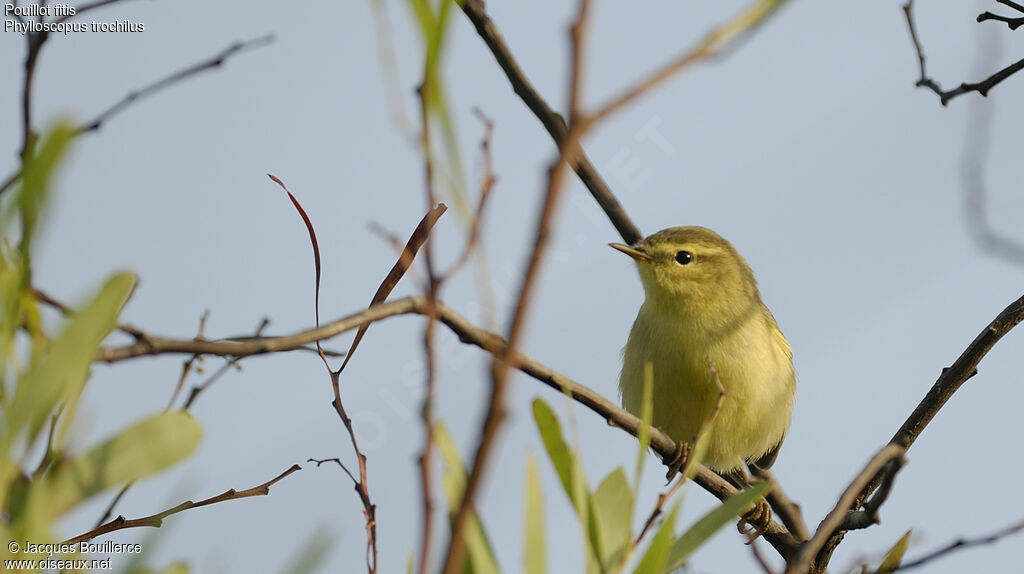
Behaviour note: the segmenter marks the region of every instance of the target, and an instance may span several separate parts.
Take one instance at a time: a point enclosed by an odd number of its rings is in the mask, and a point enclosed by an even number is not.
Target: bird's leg
[[[737,524],[737,528],[739,532],[748,537],[747,544],[753,543],[756,539],[767,531],[772,519],[772,511],[770,505],[762,496],[754,504],[751,510],[744,514]]]
[[[675,475],[679,473],[689,459],[691,452],[690,444],[677,441],[675,446],[675,450],[670,460],[663,461],[669,467],[666,475],[667,484],[672,481]]]
[[[743,514],[737,525],[737,530],[748,538],[747,544],[750,544],[767,530],[772,520],[772,510],[765,498],[759,497],[750,510]],[[741,490],[750,486],[751,482],[744,469],[741,467],[721,476],[737,488]]]

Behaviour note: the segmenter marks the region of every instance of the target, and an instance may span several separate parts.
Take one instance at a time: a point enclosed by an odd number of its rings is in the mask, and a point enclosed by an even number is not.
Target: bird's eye
[[[693,261],[694,257],[692,253],[687,251],[678,251],[675,256],[675,260],[681,265],[685,265],[690,263]]]

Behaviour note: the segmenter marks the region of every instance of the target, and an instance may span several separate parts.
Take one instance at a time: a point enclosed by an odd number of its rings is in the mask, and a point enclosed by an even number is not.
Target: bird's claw
[[[767,531],[772,519],[772,514],[771,507],[764,498],[759,498],[751,510],[744,514],[738,523],[737,528],[741,534],[748,538],[746,544],[750,544]]]
[[[667,483],[671,482],[675,476],[681,471],[690,457],[691,451],[689,444],[677,441],[675,449],[671,460],[667,462],[668,468],[666,475]]]

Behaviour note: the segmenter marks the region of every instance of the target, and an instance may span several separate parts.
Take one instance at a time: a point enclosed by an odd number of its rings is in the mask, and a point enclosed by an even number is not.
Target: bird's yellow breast
[[[702,462],[720,471],[728,471],[759,458],[780,443],[789,425],[795,385],[790,349],[767,309],[758,300],[750,311],[722,328],[695,322],[684,315],[659,312],[646,303],[641,307],[626,344],[620,385],[623,407],[635,413],[641,412],[644,364],[650,362],[653,373],[653,423],[676,440],[692,443],[704,423],[711,418],[719,393],[708,359],[714,367],[725,393],[725,398],[711,425],[708,447]]]

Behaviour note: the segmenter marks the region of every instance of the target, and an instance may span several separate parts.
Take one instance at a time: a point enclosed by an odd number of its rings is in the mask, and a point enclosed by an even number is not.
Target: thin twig
[[[106,109],[93,119],[79,126],[71,133],[75,136],[99,130],[106,121],[117,115],[136,102],[154,94],[202,72],[219,67],[236,53],[270,44],[274,39],[271,34],[247,41],[234,43],[213,57],[176,72],[141,89],[130,92],[123,98]],[[33,152],[34,142],[36,136],[32,128],[31,117],[31,105],[33,82],[40,49],[49,35],[45,33],[27,35],[28,47],[25,68],[25,80],[22,92],[22,121],[23,141],[20,153],[21,166],[0,184],[0,196],[12,187],[20,178],[24,170],[25,163]],[[79,15],[88,10],[112,3],[118,0],[104,0],[80,7],[75,14]],[[56,21],[63,21],[69,18],[65,17]]]
[[[77,311],[49,294],[36,287],[31,287],[32,296],[38,301],[52,307],[65,317],[73,317]],[[114,328],[136,339],[141,335],[141,331],[129,325],[121,323],[116,323]]]
[[[340,394],[340,376],[349,362],[371,323],[365,323],[359,327],[342,364],[336,371],[332,369],[319,339],[315,340],[318,353],[330,377],[334,397],[332,404],[344,426],[357,459],[359,476],[358,480],[346,469],[362,502],[367,534],[366,563],[369,574],[376,574],[378,567],[378,551],[376,531],[375,505],[370,500],[366,457],[360,449],[351,419],[347,414]],[[433,226],[446,209],[445,204],[438,204],[426,213],[410,237],[402,253],[371,299],[370,307],[385,301],[388,296],[410,267],[419,249],[428,239]],[[314,227],[308,215],[297,199],[277,176],[267,175],[284,190],[306,226],[314,256],[315,272],[315,322],[319,328],[319,301],[321,270],[320,250]],[[434,308],[435,300],[427,302],[430,308]]]
[[[977,373],[977,366],[998,341],[1024,319],[1024,295],[1002,310],[969,345],[950,367],[945,368],[918,405],[891,439],[889,443],[909,449],[939,411],[959,388],[969,379]],[[884,473],[879,472],[863,489],[848,510],[856,510],[877,489],[884,479]],[[832,535],[828,543],[824,545],[816,560],[818,565],[826,565],[832,553],[844,535],[841,531]]]
[[[480,194],[477,205],[470,227],[468,238],[459,257],[442,275],[442,281],[446,281],[460,271],[465,265],[476,248],[485,210],[493,188],[497,180],[494,170],[493,160],[491,149],[494,124],[479,108],[474,108],[474,112],[484,125],[484,135],[481,142],[484,170],[480,185]]]
[[[843,523],[836,530],[843,531],[867,528],[880,522],[878,512],[882,504],[887,500],[895,481],[895,477],[906,461],[901,458],[891,460],[881,471],[882,477],[880,485],[873,494],[862,506],[861,510],[850,510],[844,518]]]
[[[832,511],[824,518],[812,538],[802,546],[796,560],[788,565],[787,574],[794,574],[807,572],[819,550],[823,547],[832,534],[841,526],[846,515],[861,491],[870,480],[884,467],[891,461],[903,456],[905,452],[905,447],[893,444],[887,444],[870,460],[842,494]]]
[[[232,56],[243,51],[260,47],[270,44],[274,39],[274,35],[265,35],[251,40],[235,42],[219,53],[208,59],[176,72],[145,87],[128,93],[125,97],[103,111],[93,119],[76,128],[76,135],[99,130],[105,122],[122,112],[128,107],[136,102],[163,90],[190,77],[205,71],[220,67]]]
[[[145,340],[151,344],[136,355],[136,346],[109,349],[103,352],[111,355],[142,356],[151,354],[192,353],[199,349],[206,354],[229,356],[246,356],[254,354],[292,350],[320,339],[326,339],[385,318],[409,314],[425,315],[427,302],[421,295],[378,304],[366,310],[325,325],[319,329],[313,329],[286,336],[250,340],[243,343],[227,342],[198,342],[187,339],[179,340],[147,335]],[[634,436],[639,434],[642,423],[640,419],[589,388],[517,351],[512,361],[520,371],[580,403],[600,416],[608,423]],[[464,343],[476,346],[494,356],[504,356],[506,345],[504,339],[498,334],[480,328],[444,304],[438,302],[438,318]],[[721,501],[737,493],[736,488],[712,471],[703,466],[697,469],[694,481]],[[794,552],[798,543],[782,525],[772,523],[764,536],[784,557]],[[677,442],[659,429],[648,426],[651,447],[667,465],[675,455]]]
[[[595,122],[619,110],[693,64],[717,55],[736,42],[745,38],[784,4],[786,0],[758,0],[724,24],[716,28],[696,47],[680,55],[662,67],[631,86],[589,115],[587,120]]]
[[[463,571],[466,546],[463,534],[473,511],[475,497],[492,454],[499,429],[507,416],[505,404],[512,358],[525,330],[525,322],[536,285],[536,278],[546,254],[550,231],[558,210],[562,193],[566,161],[576,156],[578,139],[582,132],[576,128],[574,121],[579,114],[585,31],[588,24],[589,0],[580,0],[577,16],[571,29],[572,51],[569,93],[570,129],[558,152],[558,156],[550,167],[544,203],[537,221],[533,248],[520,285],[518,298],[512,317],[507,338],[507,346],[503,355],[493,357],[491,364],[491,387],[487,410],[461,500],[452,523],[451,534],[442,571],[446,574],[455,574]]]
[[[302,469],[299,465],[295,464],[271,480],[246,490],[238,491],[230,489],[221,494],[197,502],[187,501],[165,511],[142,518],[132,519],[126,519],[122,516],[89,531],[64,541],[63,544],[70,545],[89,540],[114,531],[139,527],[161,527],[164,518],[186,510],[232,500],[269,494],[270,488],[275,484],[291,474]]]
[[[201,342],[169,339],[147,335],[142,341],[131,346],[100,351],[99,356],[114,359],[172,352],[217,354],[231,356],[290,350],[320,338],[325,339],[386,317],[411,313],[426,314],[426,300],[421,297],[412,297],[373,306],[367,310],[315,329],[283,337],[252,340],[243,343],[227,342]],[[1003,336],[1024,319],[1024,295],[1001,312],[978,336],[950,368],[944,370],[939,379],[890,442],[909,447],[950,397],[973,374],[979,362]],[[573,399],[594,411],[613,424],[636,436],[640,427],[640,420],[594,392],[517,352],[512,361],[516,368],[554,388],[570,394]],[[496,356],[503,356],[505,347],[504,342],[498,335],[478,328],[442,304],[438,306],[439,318],[466,343],[476,345]],[[699,469],[695,481],[718,498],[724,499],[736,492],[734,488],[709,470]],[[773,523],[764,537],[785,557],[791,555],[798,543],[786,529]],[[651,428],[651,445],[668,463],[673,459],[676,443],[671,437]],[[871,483],[861,494],[861,500],[866,499],[877,487]],[[818,563],[827,563],[827,556],[819,556]],[[862,502],[856,501],[854,508],[859,507]],[[826,549],[833,545],[831,540]]]
[[[432,243],[428,240],[423,247],[427,279],[425,289],[427,305],[427,318],[423,336],[423,345],[426,367],[424,386],[425,390],[421,410],[424,433],[423,446],[418,460],[421,480],[421,501],[422,505],[420,554],[418,574],[426,574],[429,561],[434,511],[432,470],[433,450],[433,405],[437,370],[435,340],[438,296],[442,281],[435,272]],[[424,167],[424,188],[428,210],[433,208],[437,203],[434,187],[434,167],[430,125],[431,94],[435,93],[431,82],[436,80],[429,63],[431,56],[428,50],[424,64],[424,80],[419,88],[421,131],[420,143]]]
[[[1010,30],[1015,30],[1024,24],[1024,17],[1008,17],[999,15],[986,11],[978,16],[976,20],[978,23],[988,20],[993,20],[1006,23]],[[1011,0],[996,0],[996,2],[1010,7],[1019,12],[1024,13],[1024,6],[1016,3]]]
[[[1024,295],[1002,310],[970,344],[950,367],[944,369],[933,386],[897,432],[891,438],[890,442],[908,449],[920,435],[938,412],[959,388],[963,384],[977,373],[977,366],[998,341],[1024,319]],[[866,498],[876,485],[871,484],[862,492],[860,498]]]
[[[965,549],[976,546],[992,544],[999,541],[1004,538],[1020,533],[1024,532],[1024,520],[1006,528],[984,537],[973,539],[960,539],[955,541],[944,547],[934,551],[916,560],[898,566],[894,571],[899,571],[912,569],[921,566],[952,552]]]
[[[210,386],[231,368],[236,366],[243,359],[240,357],[232,357],[215,372],[202,384],[193,387],[189,397],[181,410],[186,412],[191,407],[201,392]],[[203,355],[193,355],[185,361],[179,379],[163,412],[168,412],[173,406],[195,364],[204,358]],[[97,522],[96,527],[100,526],[108,520],[119,503],[130,489],[135,485],[133,480],[122,487],[108,505]],[[195,340],[203,340],[206,326],[210,311],[206,311],[201,315]],[[263,318],[255,330],[254,336],[260,336],[263,330],[269,323],[269,319]]]
[[[902,7],[916,52],[919,65],[919,78],[914,86],[927,88],[938,96],[942,105],[946,106],[951,99],[970,92],[976,92],[986,97],[990,90],[1007,78],[1024,68],[1024,58],[998,71],[981,81],[974,83],[961,83],[958,87],[947,90],[943,90],[938,82],[927,75],[925,67],[925,58],[922,45],[919,39],[913,14],[913,0],[909,0]],[[979,21],[985,20],[979,17]]]
[[[232,369],[241,369],[240,363],[242,357],[231,357],[204,381],[201,383],[193,386],[185,403],[182,407],[182,410],[187,410],[193,405],[203,391],[204,392],[226,373]],[[269,319],[263,318],[254,331],[254,336],[259,336],[269,323]]]
[[[458,3],[490,50],[499,66],[505,74],[515,92],[542,124],[559,148],[563,147],[569,130],[563,117],[552,109],[531,83],[512,54],[497,26],[487,13],[483,0],[462,0]],[[632,221],[608,185],[582,150],[578,150],[570,162],[573,169],[627,244],[633,244],[642,239],[643,235]]]

